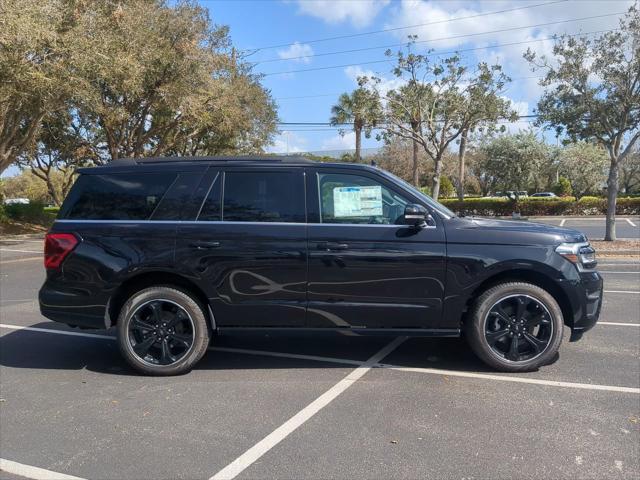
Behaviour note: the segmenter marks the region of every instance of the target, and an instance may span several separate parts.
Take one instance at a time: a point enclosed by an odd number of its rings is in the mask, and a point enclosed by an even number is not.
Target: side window
[[[318,173],[318,185],[320,208],[320,218],[322,223],[359,224],[400,224],[404,214],[405,206],[410,202],[374,179],[353,174],[331,174]]]
[[[145,220],[149,219],[168,189],[176,179],[177,173],[140,173],[135,175],[129,174],[93,175],[81,175],[75,184],[62,209],[61,218],[99,220]]]
[[[151,220],[179,220],[183,219],[189,206],[188,204],[202,177],[202,173],[180,173],[176,179],[164,195],[161,202],[152,214]]]
[[[304,178],[301,172],[226,172],[224,182],[223,221],[272,222],[292,222],[301,223],[306,221],[304,190]]]
[[[197,219],[200,221],[220,221],[221,217],[221,193],[222,175],[218,172],[216,172],[216,176],[211,184],[207,185],[208,191],[205,199]]]

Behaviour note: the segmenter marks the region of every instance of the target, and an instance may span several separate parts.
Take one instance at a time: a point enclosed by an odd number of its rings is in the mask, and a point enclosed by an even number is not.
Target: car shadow
[[[219,350],[215,348],[255,351],[259,350],[282,354],[302,355],[364,362],[396,337],[392,336],[350,336],[331,333],[302,333],[230,334],[214,337],[212,347],[197,365],[196,370],[272,369],[355,368],[357,364],[342,363],[284,356],[280,357]],[[0,338],[0,366],[13,368],[43,370],[79,370],[86,369],[93,372],[115,375],[139,375],[121,358],[113,329],[109,331],[70,331],[111,336],[114,340],[81,336],[60,335],[24,330],[11,331]],[[486,373],[496,373],[473,355],[463,338],[437,338],[411,337],[381,361],[385,367],[392,366]],[[43,322],[31,327],[52,329],[50,322]]]

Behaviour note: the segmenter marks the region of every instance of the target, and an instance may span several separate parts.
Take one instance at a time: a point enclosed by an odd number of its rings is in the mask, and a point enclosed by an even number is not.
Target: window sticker
[[[383,216],[382,195],[382,187],[378,185],[376,186],[362,186],[336,187],[333,189],[334,209],[334,215],[336,218],[345,217],[362,217]]]

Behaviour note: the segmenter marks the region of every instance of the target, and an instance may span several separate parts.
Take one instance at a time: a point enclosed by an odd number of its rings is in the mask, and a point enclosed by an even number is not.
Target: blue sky
[[[529,46],[542,53],[551,51],[552,41],[543,40],[555,34],[589,32],[617,28],[619,15],[609,15],[626,11],[632,1],[601,0],[583,1],[523,0],[510,1],[352,0],[339,1],[317,0],[231,1],[199,0],[201,5],[207,7],[214,22],[229,25],[234,45],[243,50],[259,49],[248,58],[256,64],[255,71],[266,74],[263,84],[270,89],[279,106],[280,119],[284,122],[328,122],[330,109],[340,92],[353,90],[358,74],[377,74],[389,88],[398,85],[391,72],[391,62],[384,62],[386,46],[405,43],[408,34],[416,34],[422,43],[415,47],[419,50],[434,49],[436,53],[477,48],[461,55],[471,66],[480,61],[500,61],[508,75],[514,78],[506,94],[521,114],[531,113],[541,92],[537,78],[522,78],[539,75],[531,72],[521,55]],[[285,127],[270,150],[276,152],[317,151],[353,148],[353,135],[340,136],[338,131],[322,127],[297,127]],[[351,65],[309,72],[279,73],[338,65]],[[320,39],[353,34],[359,35],[351,38],[315,42]],[[339,54],[308,56],[364,48],[371,50]],[[508,127],[511,131],[529,127],[525,121]],[[379,143],[372,139],[365,141],[365,147],[376,147]],[[503,44],[526,41],[531,43],[501,47]],[[368,31],[395,30],[367,35]],[[566,20],[570,21],[543,26],[538,25]],[[431,25],[419,27],[403,28],[426,23]]]
[[[253,53],[248,59],[256,63],[255,71],[266,74],[262,83],[271,91],[279,106],[279,114],[281,122],[328,122],[330,109],[340,93],[354,89],[358,75],[366,74],[380,76],[386,89],[399,85],[391,73],[392,63],[385,60],[384,52],[389,45],[397,45],[393,50],[401,49],[409,34],[416,34],[420,43],[415,46],[417,51],[434,49],[436,53],[475,49],[461,54],[469,66],[484,61],[502,63],[505,72],[514,79],[505,94],[522,116],[531,113],[542,91],[537,78],[522,78],[535,76],[521,56],[528,46],[541,53],[550,53],[553,43],[548,38],[555,34],[570,34],[600,31],[618,27],[619,13],[627,10],[633,0],[333,0],[196,0],[208,9],[213,22],[229,26],[233,43],[238,49]],[[280,153],[335,151],[355,148],[353,134],[340,135],[338,130],[327,127],[296,127],[284,127],[268,151]],[[511,132],[530,127],[526,120],[507,126]],[[364,141],[364,148],[379,147],[379,143],[374,138]],[[339,67],[307,72],[283,73],[291,71],[335,66]],[[332,52],[367,48],[363,51],[338,54]],[[345,35],[357,35],[335,40],[315,41]],[[2,176],[19,173],[11,167]],[[531,42],[525,44],[504,46],[516,42]],[[373,34],[368,32],[393,29]]]

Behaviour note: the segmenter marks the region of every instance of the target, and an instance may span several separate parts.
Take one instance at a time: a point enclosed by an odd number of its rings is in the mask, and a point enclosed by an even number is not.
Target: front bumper
[[[603,277],[596,271],[589,272],[581,272],[577,280],[566,282],[563,286],[571,304],[572,314],[569,318],[565,318],[565,322],[571,329],[571,334],[570,341],[576,341],[580,339],[584,333],[594,327],[598,320],[602,306],[603,292]]]

